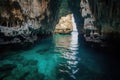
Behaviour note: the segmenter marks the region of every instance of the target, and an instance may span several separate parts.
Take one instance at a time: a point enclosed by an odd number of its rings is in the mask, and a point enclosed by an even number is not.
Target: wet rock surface
[[[95,16],[96,20],[95,24],[98,29],[99,29],[101,34],[101,38],[103,42],[103,44],[107,44],[107,45],[112,47],[113,46],[117,48],[118,47],[120,47],[117,45],[120,45],[120,41],[119,43],[120,37],[119,38],[120,34],[120,31],[119,33],[120,27],[120,17],[119,19],[120,15],[120,7],[119,7],[120,5],[119,0],[108,0],[110,1],[106,0],[88,0],[90,5],[90,9],[91,9],[93,15]]]
[[[0,1],[0,44],[5,45],[3,44],[20,43],[29,42],[33,42],[37,40],[38,40],[39,36],[38,36],[39,34],[44,35],[44,34],[48,35],[52,33],[53,31],[54,26],[57,22],[57,15],[59,8],[60,2],[61,4],[60,0],[42,0],[33,0],[26,1],[28,0],[23,1],[19,0],[6,0],[4,1]]]

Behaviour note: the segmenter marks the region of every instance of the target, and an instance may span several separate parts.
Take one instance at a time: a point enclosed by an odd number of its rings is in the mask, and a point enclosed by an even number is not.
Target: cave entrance
[[[80,30],[82,29],[80,29],[83,23],[83,20],[84,22],[82,15],[81,17],[80,8],[80,0],[74,0],[76,1],[68,0],[62,0],[61,4],[59,8],[59,12],[58,17],[59,21],[55,28],[56,28],[55,31],[55,33],[64,33],[62,34],[66,33],[64,34],[69,33],[70,33],[74,30],[76,30],[76,32],[82,32]],[[74,17],[74,23],[72,23],[73,21],[72,22],[73,19]]]
[[[76,28],[79,34],[81,34],[83,28],[84,22],[84,18],[82,17],[80,5],[81,0],[77,0],[73,1],[72,0],[68,0],[68,5],[73,15],[75,24],[76,24]]]

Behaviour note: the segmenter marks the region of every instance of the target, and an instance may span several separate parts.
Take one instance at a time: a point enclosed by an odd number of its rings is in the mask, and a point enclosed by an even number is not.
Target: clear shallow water
[[[0,60],[0,80],[112,80],[112,78],[110,76],[110,66],[107,64],[109,63],[107,58],[106,55],[100,53],[90,49],[91,48],[86,47],[81,40],[81,39],[78,38],[78,34],[76,30],[75,30],[69,35],[63,35],[57,34],[52,37],[42,40],[39,44],[32,48],[33,49],[22,51],[13,51],[10,53],[7,52],[8,56],[3,59]]]

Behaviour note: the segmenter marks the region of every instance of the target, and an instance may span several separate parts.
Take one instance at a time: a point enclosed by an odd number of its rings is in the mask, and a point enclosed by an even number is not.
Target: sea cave
[[[120,69],[119,56],[120,50],[119,52],[120,46],[119,48],[120,42],[120,5],[119,0],[0,0],[0,80],[119,80]]]

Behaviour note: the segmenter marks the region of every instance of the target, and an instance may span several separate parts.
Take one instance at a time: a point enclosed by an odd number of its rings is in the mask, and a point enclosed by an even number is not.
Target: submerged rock
[[[18,66],[15,64],[5,64],[1,66],[0,67],[0,80],[2,80],[6,77],[10,75],[9,74],[13,71],[12,70],[16,68]]]
[[[0,72],[6,72],[11,71],[18,66],[14,64],[6,64],[0,67]]]
[[[44,80],[45,75],[41,73],[38,72],[38,65],[37,67],[38,61],[36,60],[31,59],[29,60],[27,59],[22,56],[18,55],[14,55],[16,56],[9,57],[6,59],[1,61],[0,68],[0,80]]]

